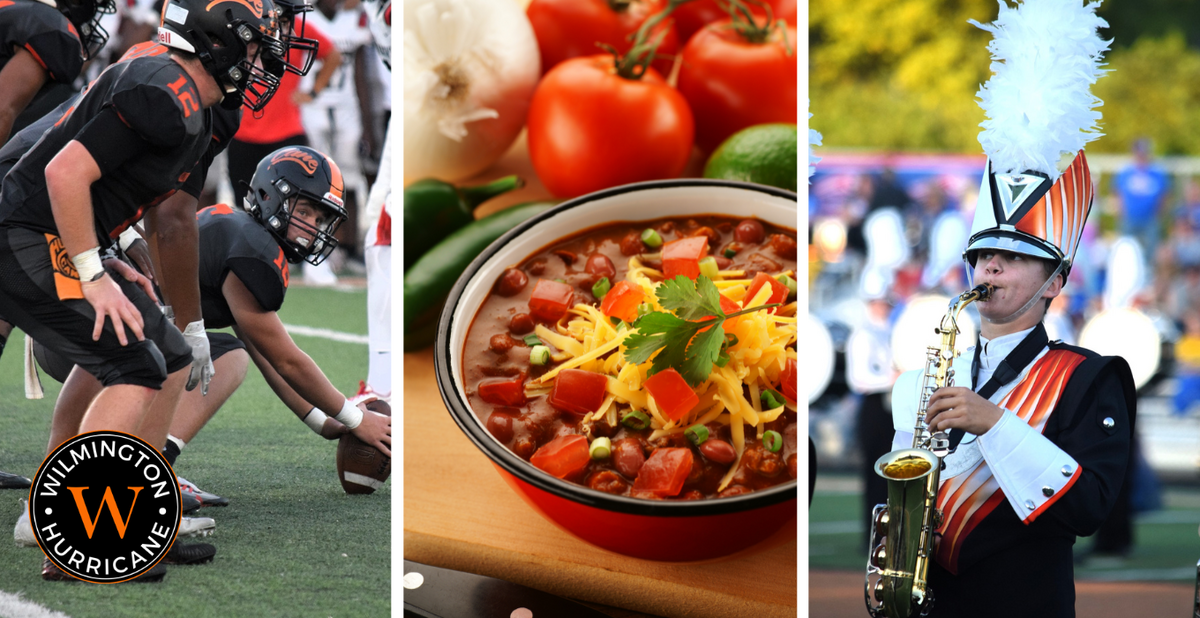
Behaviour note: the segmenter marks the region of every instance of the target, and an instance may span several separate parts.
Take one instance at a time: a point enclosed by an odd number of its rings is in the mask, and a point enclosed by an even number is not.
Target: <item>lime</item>
[[[745,181],[778,187],[796,192],[798,181],[798,141],[797,124],[763,124],[746,128],[728,138],[710,157],[704,169],[704,178]]]

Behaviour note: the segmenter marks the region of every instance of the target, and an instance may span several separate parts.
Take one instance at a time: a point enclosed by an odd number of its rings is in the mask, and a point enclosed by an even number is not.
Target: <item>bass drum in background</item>
[[[817,400],[824,392],[830,384],[833,374],[835,362],[835,353],[833,340],[828,329],[822,321],[811,315],[807,315],[798,334],[798,348],[805,351],[800,366],[807,369],[801,378],[801,383],[807,392],[809,404]]]
[[[930,294],[912,297],[898,316],[892,330],[891,345],[895,366],[901,372],[923,369],[926,365],[927,348],[940,346],[941,340],[936,331],[947,311],[952,298],[942,295]],[[978,330],[974,319],[965,310],[958,318],[959,333],[956,339],[959,352],[976,343]]]
[[[1131,369],[1135,384],[1139,389],[1149,381],[1159,369],[1162,351],[1162,339],[1159,331],[1151,319],[1142,312],[1132,309],[1108,309],[1097,314],[1084,325],[1079,337],[1079,346],[1106,356],[1121,356],[1127,361]]]

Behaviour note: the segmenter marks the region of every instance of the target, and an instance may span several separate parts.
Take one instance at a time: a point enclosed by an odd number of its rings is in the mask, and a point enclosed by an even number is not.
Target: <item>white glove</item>
[[[210,381],[216,372],[211,357],[210,344],[205,329],[203,320],[198,320],[187,325],[182,334],[192,350],[192,363],[185,389],[192,392],[199,383],[203,395],[207,395]]]

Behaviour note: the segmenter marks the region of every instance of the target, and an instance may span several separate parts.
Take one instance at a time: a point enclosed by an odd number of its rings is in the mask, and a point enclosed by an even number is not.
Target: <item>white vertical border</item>
[[[388,129],[391,135],[391,168],[393,193],[388,202],[389,213],[393,220],[392,249],[391,253],[392,297],[392,411],[393,427],[391,448],[392,452],[391,539],[391,616],[403,617],[403,596],[404,516],[404,404],[403,291],[402,286],[404,245],[403,234],[395,235],[402,227],[403,199],[403,182],[397,183],[393,179],[403,178],[404,153],[403,100],[404,33],[403,0],[393,0],[391,37],[392,93],[392,114]]]
[[[797,65],[797,100],[798,148],[802,149],[798,160],[797,178],[804,181],[797,183],[798,205],[797,236],[807,238],[809,221],[808,145],[809,101],[808,77],[809,71],[809,0],[798,0],[797,5],[797,33],[796,50],[799,55]],[[797,617],[809,616],[808,598],[809,567],[808,562],[809,551],[808,522],[809,511],[808,462],[807,445],[799,444],[807,442],[809,422],[807,398],[798,398],[798,424],[797,439],[798,471],[797,564]],[[809,264],[806,247],[803,261],[797,260],[797,281],[802,284],[797,299],[797,316],[807,315],[808,309]],[[813,375],[812,355],[799,355],[799,375]],[[798,342],[798,349],[803,349],[805,342]],[[803,279],[798,275],[804,271]]]

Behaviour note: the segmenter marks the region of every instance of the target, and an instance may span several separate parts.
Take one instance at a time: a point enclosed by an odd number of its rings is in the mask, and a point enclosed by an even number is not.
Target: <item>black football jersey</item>
[[[76,29],[61,12],[50,6],[34,0],[0,0],[0,70],[14,56],[14,47],[22,47],[29,51],[48,74],[47,86],[53,82],[69,84],[79,76],[83,63],[83,49]]]
[[[96,233],[102,245],[109,246],[125,228],[141,218],[146,208],[155,206],[183,186],[209,147],[213,134],[212,110],[201,109],[198,89],[184,69],[166,54],[136,58],[109,66],[16,164],[0,184],[0,223],[50,233],[57,233],[46,187],[44,171],[51,159],[94,118],[107,108],[115,110],[124,124],[142,141],[145,147],[113,169],[109,169],[91,188]],[[103,170],[107,162],[97,161]]]
[[[247,213],[223,204],[201,209],[197,215],[199,231],[199,274],[202,314],[206,328],[224,328],[234,324],[234,318],[221,290],[228,273],[233,272],[246,285],[265,311],[278,311],[282,305],[287,288],[289,275],[288,264],[283,251],[273,236]]]

